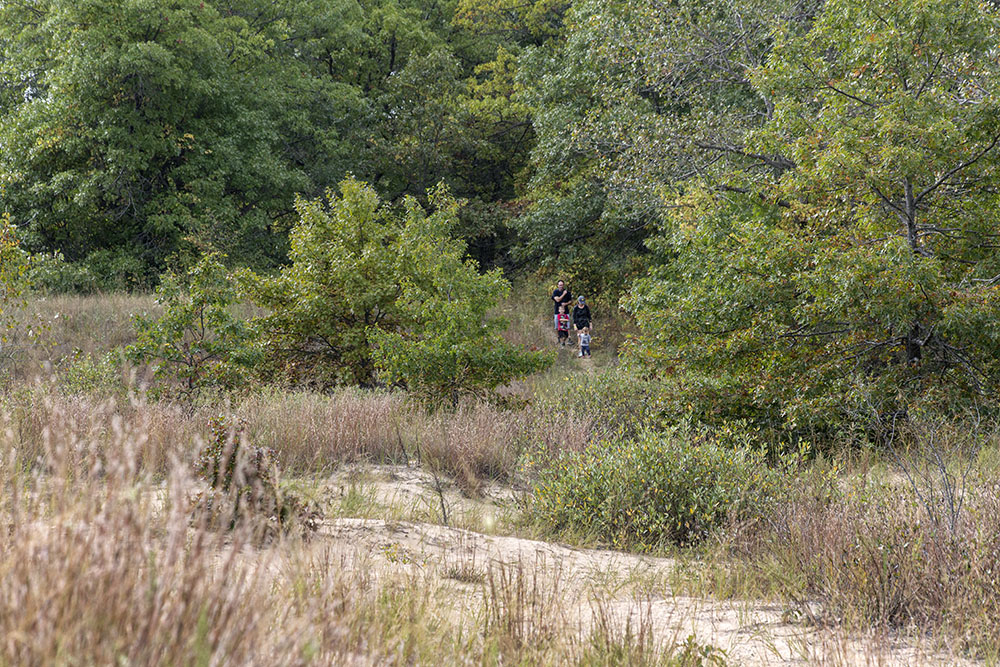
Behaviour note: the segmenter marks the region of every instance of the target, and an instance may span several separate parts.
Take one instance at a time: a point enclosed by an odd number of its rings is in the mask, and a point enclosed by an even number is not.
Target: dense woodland
[[[793,434],[831,432],[846,422],[882,426],[919,407],[951,412],[992,406],[1000,367],[997,169],[1000,159],[998,10],[991,2],[914,0],[640,0],[636,2],[479,0],[24,1],[0,3],[0,188],[8,248],[22,265],[5,267],[45,291],[148,290],[209,263],[240,288],[231,300],[252,302],[268,313],[247,336],[265,339],[285,356],[255,361],[301,382],[330,385],[414,379],[436,352],[412,356],[402,337],[437,338],[440,347],[483,334],[487,310],[455,312],[449,334],[438,324],[448,275],[464,275],[463,298],[494,306],[509,290],[507,278],[559,276],[635,321],[640,332],[625,356],[637,373],[670,379],[665,402],[707,421],[743,419]],[[465,384],[492,388],[545,363],[510,347],[475,370],[510,363],[504,372]],[[392,364],[365,357],[376,339],[396,351]]]

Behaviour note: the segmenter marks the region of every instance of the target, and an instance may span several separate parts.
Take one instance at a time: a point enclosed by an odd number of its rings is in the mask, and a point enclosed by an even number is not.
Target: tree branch
[[[944,184],[947,180],[960,171],[976,163],[996,146],[1000,140],[1000,134],[996,134],[993,138],[989,145],[972,158],[958,165],[944,174],[932,185],[917,195],[914,199],[915,203],[920,203],[922,199]]]

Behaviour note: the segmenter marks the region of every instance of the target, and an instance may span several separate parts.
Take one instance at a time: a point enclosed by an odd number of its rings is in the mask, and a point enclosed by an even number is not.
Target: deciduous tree
[[[998,16],[988,4],[927,0],[830,0],[807,32],[783,31],[767,63],[753,72],[754,86],[773,106],[765,125],[748,133],[745,145],[756,154],[779,156],[789,165],[768,178],[747,179],[727,195],[704,188],[688,190],[654,246],[666,261],[634,289],[628,302],[653,344],[646,350],[696,372],[701,387],[751,411],[764,411],[790,425],[828,424],[864,410],[903,414],[914,401],[929,400],[946,407],[994,394],[1000,379],[1000,330],[997,326],[999,275],[997,186],[1000,175],[1000,67],[997,63]]]

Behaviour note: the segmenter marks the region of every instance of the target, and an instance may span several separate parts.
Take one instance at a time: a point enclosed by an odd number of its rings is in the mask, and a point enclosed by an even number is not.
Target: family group
[[[572,309],[572,313],[568,312],[569,305],[573,302],[572,294],[563,281],[559,280],[552,294],[552,299],[554,303],[554,325],[557,336],[557,343],[564,347],[568,341],[571,324],[576,333],[578,348],[578,357],[591,357],[590,348],[592,322],[590,310],[583,295],[577,297],[576,304]]]

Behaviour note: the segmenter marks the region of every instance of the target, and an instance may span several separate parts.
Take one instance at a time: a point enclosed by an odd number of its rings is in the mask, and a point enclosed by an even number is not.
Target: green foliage
[[[400,382],[431,403],[450,402],[454,407],[463,393],[486,398],[499,386],[548,367],[555,357],[550,353],[522,350],[502,338],[507,323],[487,315],[509,294],[510,286],[498,269],[480,275],[476,262],[465,259],[465,244],[450,237],[457,217],[458,204],[440,187],[431,197],[438,210],[428,217],[413,200],[408,203],[399,248],[399,281],[403,290],[396,304],[408,317],[408,325],[397,332],[373,327],[369,337],[377,364],[390,382]]]
[[[711,644],[701,644],[693,633],[682,642],[678,642],[675,646],[676,655],[671,657],[671,664],[675,664],[679,667],[724,667],[728,664],[726,651]]]
[[[465,259],[465,245],[451,236],[457,222],[458,204],[440,187],[431,198],[437,210],[429,216],[415,200],[407,199],[402,211],[382,203],[373,188],[350,178],[341,183],[339,195],[328,191],[326,201],[298,201],[300,220],[291,233],[291,265],[272,278],[244,272],[241,277],[252,300],[270,312],[253,323],[262,349],[274,370],[296,383],[373,385],[379,364],[391,382],[404,382],[429,397],[453,399],[461,393],[481,393],[549,363],[544,355],[522,352],[499,339],[503,324],[487,319],[487,313],[510,289],[498,270],[480,275],[476,263]]]
[[[286,159],[279,136],[283,91],[267,55],[281,34],[281,21],[256,25],[263,2],[218,3],[183,0],[156,8],[145,0],[121,2],[47,0],[29,5],[5,3],[0,9],[1,78],[4,90],[0,128],[0,180],[6,184],[5,201],[16,216],[29,220],[24,241],[34,251],[61,251],[73,263],[103,252],[111,255],[95,261],[101,278],[120,276],[113,271],[125,267],[128,282],[149,286],[170,253],[213,245],[227,249],[244,261],[265,261],[280,254],[280,242],[273,235],[273,221],[287,211],[288,193],[310,185],[301,170]]]
[[[539,42],[560,35],[563,18],[572,3],[567,0],[538,0],[526,2],[519,0],[460,0],[456,11],[455,22],[478,32],[488,34],[502,33],[517,37],[520,41]]]
[[[724,413],[799,431],[835,428],[845,420],[902,415],[919,402],[951,410],[995,393],[1000,375],[996,301],[1000,259],[992,238],[998,223],[995,184],[1000,164],[998,87],[1000,72],[992,55],[998,26],[996,12],[972,2],[866,2],[827,2],[809,30],[783,29],[767,64],[751,72],[756,91],[772,105],[763,126],[746,134],[746,147],[782,167],[755,179],[731,173],[730,194],[722,197],[708,185],[692,185],[677,199],[660,236],[650,244],[659,260],[647,279],[638,282],[626,302],[644,331],[642,355],[661,369],[682,370],[701,413],[719,405]]]
[[[129,359],[139,363],[152,362],[156,364],[156,377],[174,384],[184,394],[189,396],[197,390],[210,387],[235,387],[246,379],[246,367],[254,362],[247,323],[233,313],[237,295],[233,282],[217,254],[209,254],[204,257],[184,275],[166,274],[157,290],[157,301],[164,307],[163,315],[158,319],[136,318],[137,341],[126,349]]]
[[[60,361],[58,366],[59,388],[68,394],[124,395],[125,386],[122,375],[123,358],[119,350],[110,351],[100,355],[88,355],[77,349],[68,357]]]
[[[537,471],[532,510],[539,520],[557,530],[567,529],[588,531],[615,547],[634,549],[658,548],[670,543],[683,545],[696,543],[729,519],[746,520],[764,516],[779,498],[791,467],[799,460],[797,455],[784,456],[777,467],[769,467],[764,450],[756,447],[743,424],[715,432],[678,428],[655,434],[647,432],[635,438],[604,440],[588,446],[583,452],[566,454]]]
[[[589,0],[573,4],[566,17],[562,39],[525,52],[519,61],[523,103],[531,107],[538,141],[532,153],[531,178],[525,193],[531,204],[526,213],[512,222],[521,234],[520,255],[528,260],[540,260],[573,276],[575,285],[619,295],[643,267],[644,241],[655,229],[657,221],[672,208],[674,194],[694,179],[722,192],[745,185],[737,178],[741,173],[766,174],[783,167],[781,161],[746,146],[743,135],[766,120],[769,100],[752,86],[751,73],[768,59],[774,30],[782,26],[793,32],[808,21],[818,3],[795,0],[755,0],[737,3],[719,0],[640,1],[624,3]]]
[[[97,291],[99,280],[84,264],[74,264],[66,261],[62,252],[55,251],[50,253],[44,252],[35,254],[31,257],[28,272],[35,289],[43,293],[52,293],[56,294],[67,293],[89,294]]]
[[[340,194],[328,190],[326,200],[296,201],[299,220],[291,232],[290,265],[271,278],[244,271],[240,281],[252,301],[269,312],[254,322],[257,338],[272,367],[294,383],[314,383],[325,387],[340,384],[372,385],[375,370],[367,341],[368,327],[399,328],[404,316],[396,302],[402,290],[397,278],[399,257],[400,221],[390,207],[383,205],[372,187],[349,178],[340,184]]]
[[[674,413],[666,401],[669,395],[662,378],[647,377],[630,369],[619,366],[591,374],[565,374],[555,367],[545,383],[535,382],[535,402],[541,410],[573,414],[589,422],[591,432],[602,438],[635,438],[647,430],[654,429],[668,422],[677,423],[685,417],[684,411]]]
[[[533,136],[528,118],[491,81],[510,82],[512,71],[501,47],[515,37],[482,37],[453,25],[454,0],[310,0],[282,4],[267,0],[179,0],[162,6],[147,0],[47,0],[0,5],[0,179],[5,207],[26,224],[24,243],[32,252],[59,253],[94,272],[100,289],[149,288],[166,265],[185,267],[206,251],[220,250],[239,265],[270,269],[284,261],[294,192],[312,198],[353,171],[393,202],[408,194],[422,199],[427,188],[441,180],[482,206],[514,196],[514,178],[524,165]],[[468,228],[490,260],[502,230]]]

